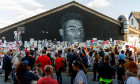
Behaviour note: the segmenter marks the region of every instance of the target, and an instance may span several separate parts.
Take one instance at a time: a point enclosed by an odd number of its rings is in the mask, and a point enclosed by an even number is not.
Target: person
[[[140,69],[137,74],[137,77],[131,77],[126,80],[126,84],[140,84]]]
[[[114,66],[115,64],[115,53],[114,53],[112,48],[110,48],[110,53],[109,53],[111,60],[110,59],[111,66]]]
[[[49,57],[51,61],[51,64],[53,64],[53,58],[51,57],[51,53],[47,53],[47,57]]]
[[[0,51],[0,67],[2,63],[2,57],[1,54],[2,56],[2,51]],[[0,68],[0,74],[2,74],[2,70]]]
[[[64,66],[62,66],[65,61],[61,56],[60,58],[58,54],[55,54],[56,59],[55,60],[55,67],[56,71],[57,81],[60,83],[58,84],[62,84],[62,79],[61,72]]]
[[[137,65],[139,71],[140,69],[140,55],[139,57],[138,60],[139,58]]]
[[[94,72],[94,76],[93,81],[97,80],[96,79],[96,76],[99,63],[100,62],[102,58],[98,55],[97,51],[95,51],[94,54],[94,66],[93,70]]]
[[[118,59],[121,59],[126,60],[126,55],[124,54],[124,50],[121,50],[121,53],[118,57]]]
[[[86,75],[87,73],[87,72],[84,65],[82,63],[78,61],[74,60],[72,63],[72,66],[75,71],[77,71],[77,75],[76,75],[74,84],[88,84]]]
[[[72,68],[72,63],[74,60],[78,60],[78,59],[77,55],[74,54],[74,50],[72,50],[71,55],[69,62],[69,70],[71,77],[71,84],[73,84],[74,80],[76,76],[77,72],[73,70],[75,69]]]
[[[15,51],[13,55],[15,56],[12,58],[12,65],[13,63],[12,68],[12,76],[15,72],[15,69],[17,66],[21,61],[22,57],[20,52],[16,52],[15,54]]]
[[[45,77],[40,78],[37,82],[37,84],[58,84],[57,80],[56,80],[52,78],[53,74],[53,66],[49,65],[46,65],[44,68],[45,73]]]
[[[118,60],[119,51],[118,46],[119,45],[115,45],[115,50],[114,48],[115,56],[115,64],[117,64]]]
[[[54,65],[55,53],[54,49],[52,49],[51,53],[52,63],[53,67]]]
[[[121,59],[118,60],[119,66],[117,68],[117,76],[118,84],[123,84],[124,82],[125,77],[125,73],[124,68],[125,60]]]
[[[30,51],[27,51],[25,52],[26,56],[21,59],[21,61],[25,61],[31,69],[31,71],[34,65],[34,60],[30,55]]]
[[[84,64],[85,68],[88,68],[88,59],[86,55],[85,50],[82,50],[82,63]]]
[[[110,56],[108,55],[107,54],[104,58],[104,62],[100,63],[97,71],[97,76],[100,77],[99,80],[100,84],[112,84],[112,78],[115,78],[115,68],[114,68],[108,64],[110,64]]]
[[[13,58],[12,57],[12,62],[13,66],[12,64],[12,69],[15,70],[15,69],[19,63],[20,63],[22,58],[20,52],[17,52]]]
[[[74,12],[70,13],[68,13],[63,16],[62,17],[60,21],[61,29],[59,29],[59,32],[62,37],[62,41],[65,41],[73,43],[76,42],[83,42],[84,38],[84,31],[83,20],[81,19],[83,19],[81,15]]]
[[[9,50],[4,56],[3,60],[3,64],[2,69],[6,70],[5,71],[5,77],[4,81],[6,82],[10,82],[10,79],[8,79],[8,75],[9,76],[12,69],[11,56],[10,57],[11,53]]]
[[[43,64],[39,63],[36,65],[36,70],[34,71],[35,75],[37,75],[38,77],[38,74],[40,78],[41,77],[43,76],[42,65]]]
[[[126,63],[124,65],[125,73],[128,69],[128,66],[131,61],[135,61],[130,57],[126,57]]]
[[[128,58],[129,56],[129,51],[130,53],[129,47],[130,46],[126,45],[126,50],[125,54]]]
[[[68,70],[70,70],[69,65],[70,59],[72,55],[71,54],[71,50],[69,48],[67,51],[66,62],[67,60],[67,72],[70,76],[71,75],[70,71]]]
[[[38,54],[40,54],[38,50],[38,48],[35,48],[34,52],[34,56],[36,60],[37,60],[37,59],[40,55]]]
[[[90,51],[89,54],[90,66],[89,70],[90,69],[93,70],[93,66],[94,62],[93,57],[94,59],[93,51]]]
[[[33,63],[34,66],[36,58],[34,54],[34,51],[32,50],[30,50],[30,58],[31,56],[34,62]]]
[[[40,63],[42,64],[43,76],[45,76],[44,66],[45,67],[47,65],[51,65],[51,61],[50,58],[46,56],[46,51],[42,51],[42,56],[39,56],[36,61],[35,64],[36,66],[39,62]]]
[[[137,76],[138,68],[135,62],[133,61],[131,61],[128,66],[128,69],[125,73],[125,75],[126,79],[130,77],[131,76],[136,77]]]
[[[13,78],[14,84],[31,84],[32,79],[33,80],[37,80],[40,78],[32,73],[33,72],[28,71],[28,64],[25,62],[23,61],[18,64],[16,69],[15,70],[15,75],[14,73]]]
[[[131,55],[130,57],[133,58],[134,62],[136,62],[136,57],[134,53],[135,52],[130,51]]]
[[[98,54],[100,54],[98,55],[102,57],[102,60],[104,60],[104,56],[105,54],[102,47],[101,49],[100,47],[100,50]]]

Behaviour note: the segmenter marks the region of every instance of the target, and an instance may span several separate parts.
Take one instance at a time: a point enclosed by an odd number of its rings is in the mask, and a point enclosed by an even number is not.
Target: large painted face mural
[[[74,42],[83,42],[84,38],[84,28],[82,18],[83,17],[79,14],[72,12],[73,13],[69,13],[63,16],[62,17],[60,22],[61,28],[60,30],[59,28],[59,32],[62,37],[62,41],[65,41],[73,43]]]

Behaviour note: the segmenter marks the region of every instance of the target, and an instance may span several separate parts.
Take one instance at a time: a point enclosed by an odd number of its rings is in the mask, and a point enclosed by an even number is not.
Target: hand
[[[38,74],[38,72],[39,71],[35,70],[35,73]]]

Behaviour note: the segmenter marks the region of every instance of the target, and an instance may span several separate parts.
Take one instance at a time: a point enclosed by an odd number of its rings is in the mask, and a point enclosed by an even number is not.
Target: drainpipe
[[[127,15],[120,15],[118,18],[118,20],[122,23],[122,27],[121,34],[124,34],[129,33],[129,21]]]

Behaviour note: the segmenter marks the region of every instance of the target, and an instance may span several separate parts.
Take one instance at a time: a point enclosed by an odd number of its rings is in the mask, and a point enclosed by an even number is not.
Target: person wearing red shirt
[[[56,80],[52,78],[53,74],[53,66],[49,65],[46,65],[44,69],[45,73],[45,77],[40,78],[37,82],[37,84],[58,84],[57,80]]]
[[[46,56],[46,51],[43,51],[42,54],[42,56],[39,56],[36,61],[35,64],[36,66],[39,62],[40,63],[42,64],[43,76],[45,76],[44,66],[45,67],[47,65],[51,65],[51,61],[49,57]]]
[[[55,54],[56,59],[55,60],[55,66],[57,78],[57,82],[58,80],[59,84],[62,84],[62,79],[61,72],[64,66],[63,67],[63,62],[65,62],[65,61],[61,56],[60,58],[58,54]]]

